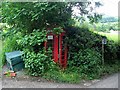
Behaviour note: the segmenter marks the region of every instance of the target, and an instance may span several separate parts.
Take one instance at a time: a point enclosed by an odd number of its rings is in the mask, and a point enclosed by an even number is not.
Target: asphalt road
[[[120,78],[117,77],[120,75],[120,74],[116,74],[112,75],[108,77],[105,79],[101,80],[101,81],[90,86],[88,87],[91,88],[118,88],[119,85],[117,84],[119,84],[118,81]]]
[[[32,81],[28,79],[29,80],[20,80],[19,78],[19,80],[15,78],[14,79],[8,78],[3,79],[2,82],[2,87],[5,88],[118,88],[118,74],[114,74],[101,80],[96,80],[88,82],[83,82],[79,84],[69,84],[59,83],[49,82],[38,80],[34,80]]]

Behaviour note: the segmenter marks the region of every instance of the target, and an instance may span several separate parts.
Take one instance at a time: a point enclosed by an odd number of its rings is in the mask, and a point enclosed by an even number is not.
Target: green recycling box
[[[22,58],[23,52],[21,51],[15,51],[13,52],[5,53],[7,62],[7,66],[10,70],[17,71],[18,71],[24,68],[24,62]]]

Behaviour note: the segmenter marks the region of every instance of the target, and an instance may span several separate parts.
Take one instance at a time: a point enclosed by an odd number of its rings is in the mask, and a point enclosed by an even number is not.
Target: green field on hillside
[[[116,42],[116,43],[120,43],[120,39],[117,38],[119,38],[119,34],[120,32],[116,31],[114,31],[109,33],[101,32],[94,32],[99,34],[105,36],[110,40],[112,40]]]

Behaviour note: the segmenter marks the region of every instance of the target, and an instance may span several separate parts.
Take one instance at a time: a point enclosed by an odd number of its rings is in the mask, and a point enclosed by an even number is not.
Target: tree
[[[19,27],[20,28],[25,29],[29,32],[30,32],[34,29],[38,29],[38,28],[40,29],[46,27],[48,25],[59,25],[61,26],[63,22],[66,23],[71,16],[70,12],[70,8],[67,8],[67,7],[66,3],[57,3],[53,2],[53,3],[48,2],[38,3],[31,3],[29,2],[25,3],[19,2],[21,3],[17,3],[13,2],[15,3],[3,3],[2,9],[2,13],[3,21],[15,27]]]
[[[102,23],[113,22],[117,22],[118,20],[118,18],[117,17],[113,17],[107,16],[109,17],[103,17],[100,22]]]
[[[88,2],[56,2],[23,2],[25,3],[21,2],[17,3],[18,2],[3,2],[2,7],[2,18],[3,22],[4,22],[19,30],[26,31],[24,32],[28,33],[32,32],[35,29],[39,29],[48,27],[52,27],[59,26],[64,27],[69,25],[69,21],[71,20],[72,12],[73,12],[72,8],[74,7],[78,7],[80,11],[80,15],[82,16],[85,15],[89,15],[90,10],[89,12],[86,8],[92,3]],[[94,17],[98,18],[98,16],[96,15],[92,17]],[[95,22],[94,20],[93,22]]]

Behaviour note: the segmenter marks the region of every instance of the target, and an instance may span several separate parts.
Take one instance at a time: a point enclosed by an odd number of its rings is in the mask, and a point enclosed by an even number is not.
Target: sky
[[[110,16],[118,16],[118,3],[120,0],[99,0],[102,1],[103,5],[102,7],[101,5],[101,7],[97,9],[97,12],[102,14],[105,15],[103,14]]]
[[[118,4],[120,0],[92,0],[94,2],[91,4],[92,5],[88,7],[92,7],[96,9],[94,10],[96,11],[92,12],[93,13],[96,12],[103,15],[104,16],[109,16],[118,17]],[[99,1],[100,2],[104,5],[97,8],[95,8],[95,7],[95,3],[93,3]],[[81,12],[76,8],[78,7],[74,7],[73,10],[75,11],[72,13],[76,15],[79,16],[79,12]],[[120,4],[119,3],[119,5],[120,5]],[[88,8],[88,10],[89,10],[89,9]],[[91,0],[90,0],[90,1],[91,1]]]

